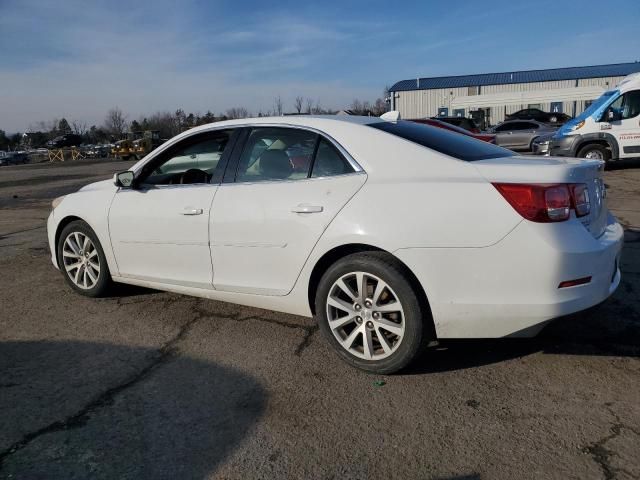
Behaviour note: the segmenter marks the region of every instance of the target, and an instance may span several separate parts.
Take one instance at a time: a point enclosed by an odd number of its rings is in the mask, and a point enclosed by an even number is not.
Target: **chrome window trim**
[[[256,123],[248,122],[243,124],[213,126],[203,130],[199,130],[188,135],[176,137],[174,141],[167,142],[150,154],[145,157],[145,161],[132,169],[136,174],[149,162],[169,148],[177,143],[190,137],[196,135],[219,130],[226,130],[242,128],[289,128],[309,131],[320,135],[328,140],[345,158],[355,171],[340,176],[363,172],[364,170],[342,145],[327,133],[313,127],[283,123]],[[252,182],[255,183],[265,183],[263,182]],[[300,181],[298,180],[288,180],[291,181]]]
[[[279,183],[279,184],[286,183],[296,183],[320,180],[325,180],[334,179],[357,175],[366,175],[365,170],[360,170],[343,174],[318,177],[307,177],[295,179],[282,179],[255,181],[246,181],[232,182],[217,184],[211,184],[222,187],[229,186],[261,185]]]

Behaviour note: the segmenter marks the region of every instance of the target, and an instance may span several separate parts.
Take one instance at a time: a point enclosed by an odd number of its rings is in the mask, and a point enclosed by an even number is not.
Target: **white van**
[[[565,156],[596,159],[608,161],[625,158],[640,157],[640,73],[635,73],[626,77],[612,90],[607,91],[582,113],[562,126],[551,139],[549,151],[551,156]]]

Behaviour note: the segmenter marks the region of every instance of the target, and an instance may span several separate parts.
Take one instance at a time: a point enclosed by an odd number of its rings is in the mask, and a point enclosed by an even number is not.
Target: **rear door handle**
[[[293,207],[291,211],[294,213],[319,213],[323,211],[323,207],[321,206],[307,205],[300,205]]]
[[[182,215],[200,215],[203,213],[203,209],[199,209],[187,207],[182,211]]]

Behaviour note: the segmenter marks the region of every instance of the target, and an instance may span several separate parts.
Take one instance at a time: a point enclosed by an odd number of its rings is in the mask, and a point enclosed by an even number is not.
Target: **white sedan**
[[[329,342],[346,362],[372,372],[391,373],[407,365],[428,342],[440,339],[535,335],[550,319],[591,307],[611,296],[621,280],[618,266],[623,230],[606,208],[602,161],[516,156],[513,152],[462,135],[386,115],[381,118],[340,116],[259,118],[221,122],[192,129],[167,142],[127,171],[55,200],[47,225],[52,261],[75,291],[90,296],[104,295],[114,281],[301,315],[315,317]]]

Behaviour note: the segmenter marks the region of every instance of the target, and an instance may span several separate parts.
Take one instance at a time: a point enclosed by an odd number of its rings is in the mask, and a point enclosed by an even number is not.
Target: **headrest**
[[[259,164],[261,173],[266,177],[274,179],[284,179],[289,177],[293,171],[293,167],[288,156],[284,150],[265,150],[259,158]]]

